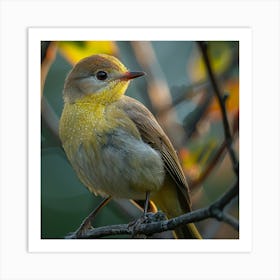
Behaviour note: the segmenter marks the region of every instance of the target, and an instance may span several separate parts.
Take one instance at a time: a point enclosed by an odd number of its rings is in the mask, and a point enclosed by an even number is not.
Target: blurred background
[[[43,41],[41,45],[41,94],[42,98],[41,139],[41,238],[61,238],[77,229],[85,217],[97,206],[101,199],[92,194],[81,184],[69,163],[60,144],[58,136],[58,123],[63,107],[62,93],[65,77],[75,63],[87,56],[97,53],[104,53],[116,56],[132,71],[143,71],[147,73],[145,77],[131,82],[126,94],[137,99],[147,106],[157,119],[169,137],[178,153],[180,159],[191,190],[193,209],[198,209],[207,206],[217,199],[229,188],[235,180],[235,174],[226,148],[220,108],[215,97],[205,69],[200,50],[196,42],[186,41],[135,41],[131,42],[123,41],[114,42],[110,41],[85,41],[49,42]],[[229,122],[234,140],[234,148],[238,156],[239,144],[239,43],[235,41],[212,41],[207,43],[209,54],[214,72],[223,94],[227,96],[226,106]],[[126,223],[140,216],[142,212],[128,200],[114,200],[99,212],[94,223],[96,227],[104,225]],[[231,227],[214,219],[207,219],[196,224],[204,238],[228,239],[239,237],[239,233]],[[239,214],[239,205],[237,197],[225,209],[238,220]],[[114,238],[130,238],[127,236],[117,236]]]

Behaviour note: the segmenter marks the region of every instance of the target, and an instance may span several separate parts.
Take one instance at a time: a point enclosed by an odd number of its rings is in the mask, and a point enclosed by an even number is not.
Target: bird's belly
[[[160,153],[153,149],[152,147],[123,130],[114,130],[101,136],[95,135],[94,140],[89,142],[86,141],[80,144],[78,151],[72,163],[83,183],[93,192],[100,195],[105,196],[109,195],[113,197],[135,199],[144,199],[146,191],[157,192],[161,187],[164,180],[164,168]]]

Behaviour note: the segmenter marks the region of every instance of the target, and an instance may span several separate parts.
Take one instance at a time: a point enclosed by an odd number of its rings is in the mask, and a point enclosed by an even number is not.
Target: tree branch
[[[85,233],[78,237],[84,239],[100,238],[102,237],[114,235],[131,235],[132,237],[142,235],[148,237],[155,233],[171,230],[173,230],[178,227],[185,224],[196,222],[210,218],[214,218],[220,221],[222,221],[228,224],[238,231],[239,229],[239,225],[235,218],[223,212],[224,208],[232,199],[238,195],[239,191],[238,183],[238,179],[231,188],[212,204],[210,206],[193,211],[171,219],[167,220],[162,212],[152,213],[148,213],[148,217],[145,219],[139,219],[128,224],[123,224],[100,227],[95,229],[91,229]],[[75,232],[65,237],[68,239],[77,239]]]
[[[227,148],[229,152],[234,170],[237,177],[239,177],[239,163],[237,159],[236,155],[232,147],[233,141],[232,135],[231,133],[227,115],[225,104],[225,102],[228,96],[224,95],[222,96],[218,83],[216,79],[211,65],[210,60],[208,53],[207,42],[206,42],[201,41],[197,42],[200,48],[203,58],[208,75],[212,85],[213,89],[218,101],[221,110],[225,137]]]
[[[203,171],[198,178],[194,180],[190,180],[189,185],[190,189],[193,190],[199,186],[211,173],[213,169],[217,166],[218,161],[219,161],[226,151],[227,146],[226,145],[226,140],[224,140],[224,141],[215,153],[215,154],[212,159]],[[235,137],[238,132],[238,128],[239,116],[238,114],[234,117],[233,128],[233,137]]]

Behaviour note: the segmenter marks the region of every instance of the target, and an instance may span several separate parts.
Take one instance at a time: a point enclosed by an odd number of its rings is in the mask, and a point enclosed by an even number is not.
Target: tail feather
[[[176,217],[191,211],[191,207],[188,199],[185,198],[178,190],[178,189],[174,183],[171,178],[167,178],[164,185],[161,190],[154,194],[152,198],[157,207],[161,210],[166,214],[167,218],[171,218]],[[202,238],[196,226],[192,223],[183,225],[175,229],[175,234],[177,238],[182,239],[202,239]]]
[[[198,230],[194,224],[193,223],[189,223],[191,224],[184,225],[175,229],[175,234],[177,238],[182,239],[202,239],[202,238]]]

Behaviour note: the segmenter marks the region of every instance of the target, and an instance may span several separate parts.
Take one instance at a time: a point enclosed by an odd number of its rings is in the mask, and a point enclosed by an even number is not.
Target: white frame
[[[211,279],[215,280],[236,279],[280,279],[279,265],[280,261],[280,235],[279,146],[280,140],[279,129],[280,125],[279,70],[280,28],[279,24],[280,12],[280,4],[278,0],[245,0],[241,1],[231,0],[224,1],[210,0],[128,0],[57,1],[1,0],[0,5],[0,75],[1,79],[0,88],[0,215],[0,280],[21,279],[37,280],[64,279],[70,280],[115,279],[127,280],[136,279],[152,279],[156,280],[179,279]],[[252,250],[246,253],[172,253],[167,254],[141,253],[66,253],[30,253],[28,249],[27,226],[28,212],[27,165],[28,161],[27,146],[27,42],[27,27],[92,27],[101,25],[112,26],[155,26],[218,27],[222,28],[237,27],[249,27],[252,31],[252,74],[253,140],[251,144],[253,151],[252,230]],[[40,95],[40,88],[35,94]],[[137,33],[133,39],[138,40]]]
[[[251,30],[247,28],[171,28],[167,27],[161,28],[116,28],[106,28],[29,28],[28,32],[29,42],[29,116],[33,116],[29,120],[29,225],[28,248],[30,252],[250,252],[252,243],[252,209],[251,205],[252,175],[252,105],[251,74],[252,70],[251,54],[252,50],[251,41]],[[136,40],[184,41],[217,40],[239,41],[240,53],[240,168],[240,239],[210,240],[161,240],[84,240],[41,239],[40,200],[40,165],[40,97],[36,94],[40,86],[40,41],[45,41],[106,40],[129,40]]]

